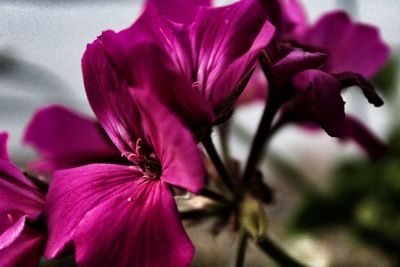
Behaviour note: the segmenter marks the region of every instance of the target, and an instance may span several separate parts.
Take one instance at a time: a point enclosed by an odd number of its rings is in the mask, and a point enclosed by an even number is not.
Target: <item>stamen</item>
[[[129,147],[135,152],[123,152],[122,155],[123,156],[140,168],[144,176],[151,179],[159,179],[161,174],[161,168],[160,163],[155,153],[147,148],[143,142],[141,138],[138,138],[135,143],[131,142],[128,143]]]

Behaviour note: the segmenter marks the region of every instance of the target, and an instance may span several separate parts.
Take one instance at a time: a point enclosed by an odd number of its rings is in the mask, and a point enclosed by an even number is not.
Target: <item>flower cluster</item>
[[[271,193],[256,166],[263,145],[278,129],[291,122],[321,128],[331,136],[356,141],[373,159],[383,155],[387,147],[356,119],[346,114],[341,92],[352,85],[360,88],[370,103],[380,107],[383,102],[368,79],[378,71],[388,58],[388,48],[380,39],[377,28],[353,22],[344,12],[334,12],[323,16],[313,25],[309,25],[299,3],[294,0],[278,1],[242,0],[228,6],[212,7],[209,0],[172,0],[148,0],[139,18],[128,28],[119,32],[105,31],[87,47],[82,59],[83,78],[88,100],[96,117],[92,119],[58,105],[49,106],[37,111],[27,128],[23,141],[39,151],[40,158],[26,166],[31,174],[21,172],[9,159],[5,145],[7,136],[4,132],[0,137],[0,266],[36,266],[42,254],[49,259],[75,254],[77,266],[161,266],[182,267],[191,265],[195,249],[184,229],[174,196],[187,192],[203,195],[223,204],[222,218],[236,217],[235,226],[246,225],[246,213],[242,209],[252,203],[269,203]],[[248,159],[242,174],[234,177],[218,156],[210,138],[211,131],[228,120],[237,106],[257,100],[265,101],[265,110]],[[214,174],[207,169],[199,143],[203,144],[218,173]],[[219,194],[210,190],[209,185],[216,181],[224,186]],[[51,176],[50,183],[41,177]]]

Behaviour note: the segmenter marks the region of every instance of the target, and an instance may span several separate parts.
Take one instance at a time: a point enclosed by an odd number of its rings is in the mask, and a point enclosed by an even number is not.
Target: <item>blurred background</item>
[[[380,28],[383,39],[391,46],[391,58],[385,67],[373,80],[386,103],[384,107],[377,109],[367,103],[356,89],[345,92],[346,110],[360,119],[389,144],[391,152],[383,159],[371,163],[353,143],[341,143],[321,132],[306,132],[295,127],[286,127],[272,141],[268,154],[261,166],[264,174],[275,191],[275,202],[267,208],[270,225],[269,234],[291,254],[313,266],[400,266],[400,117],[399,96],[400,0],[364,1],[349,0],[304,0],[303,4],[311,21],[315,21],[321,14],[338,8],[347,10],[355,20],[376,25]],[[22,165],[34,155],[33,151],[21,144],[21,137],[26,124],[36,109],[44,105],[60,103],[87,114],[91,114],[84,92],[80,64],[80,60],[87,44],[105,29],[120,30],[129,26],[140,13],[142,2],[133,0],[79,0],[0,0],[0,130],[10,132],[10,154],[14,161]],[[210,224],[199,227],[187,226],[197,248],[197,254],[194,266],[229,266],[235,248],[235,237],[227,231],[216,237],[209,234]],[[239,109],[232,119],[232,132],[230,139],[234,159],[245,160],[263,105],[255,103]],[[246,258],[248,266],[275,266],[254,247],[250,246],[250,253]],[[217,1],[219,5],[229,1]]]

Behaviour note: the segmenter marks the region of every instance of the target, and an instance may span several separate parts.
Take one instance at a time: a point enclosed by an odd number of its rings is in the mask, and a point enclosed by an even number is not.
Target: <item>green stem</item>
[[[271,128],[272,122],[278,110],[284,102],[284,97],[283,97],[281,88],[278,88],[274,75],[271,68],[272,63],[267,54],[265,53],[259,56],[260,65],[269,84],[268,95],[263,114],[253,141],[243,174],[242,178],[243,186],[243,191],[245,191],[250,184],[257,166],[260,155],[263,150],[265,144],[269,139],[271,135]]]
[[[239,232],[238,238],[237,251],[235,260],[234,265],[234,267],[242,267],[244,266],[245,256],[247,245],[248,234],[245,228],[242,226]]]
[[[204,188],[200,191],[199,195],[205,197],[206,197],[215,201],[223,203],[225,203],[229,201],[222,195],[216,192],[206,188]]]
[[[198,210],[194,210],[182,211],[179,213],[182,220],[197,220],[211,217],[215,216],[219,214],[218,211],[214,211],[210,210],[211,211],[200,209]]]
[[[228,135],[230,128],[230,121],[228,121],[219,127],[219,134],[221,145],[221,149],[222,157],[223,161],[228,168],[228,171],[232,171],[230,167],[230,154],[228,140]]]
[[[289,255],[270,239],[267,236],[263,238],[255,241],[259,248],[272,258],[279,266],[286,267],[305,267],[307,266],[299,262],[293,258]]]
[[[270,135],[269,133],[271,127],[272,121],[276,113],[280,106],[279,100],[278,102],[273,96],[271,91],[270,95],[266,104],[261,120],[259,124],[258,129],[254,138],[242,178],[244,185],[245,190],[248,184],[249,184],[252,177],[256,169],[260,155],[263,150],[264,146]]]
[[[227,170],[220,157],[213,143],[210,135],[209,135],[203,139],[202,143],[207,152],[217,171],[220,177],[226,188],[230,190],[231,191],[233,191],[234,187],[234,185]]]

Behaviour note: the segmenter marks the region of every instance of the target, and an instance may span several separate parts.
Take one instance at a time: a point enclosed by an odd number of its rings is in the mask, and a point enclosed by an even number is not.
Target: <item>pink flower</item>
[[[130,77],[131,85],[116,71],[106,55],[101,41],[97,40],[88,47],[82,60],[83,75],[88,99],[100,123],[122,155],[128,160],[129,165],[107,164],[94,164],[55,172],[50,186],[45,208],[49,227],[49,237],[45,255],[50,258],[68,253],[74,244],[76,253],[76,260],[79,266],[115,266],[119,267],[132,266],[190,266],[194,253],[194,248],[183,228],[170,187],[175,186],[197,193],[202,188],[205,174],[201,154],[190,131],[186,129],[177,117],[151,94],[152,83],[147,80],[149,73],[146,65],[140,65],[142,72]],[[151,75],[163,77],[164,67],[161,62],[153,67]],[[154,48],[145,44],[136,51],[141,51]],[[165,90],[174,84],[165,83]]]
[[[190,19],[180,17],[186,10],[177,11],[177,6],[168,7],[161,1],[152,0],[148,2],[142,15],[131,27],[118,33],[106,31],[98,38],[102,48],[114,67],[127,81],[130,86],[135,86],[131,80],[140,73],[149,72],[149,82],[154,93],[164,102],[197,134],[206,128],[224,121],[230,114],[237,98],[243,88],[238,87],[241,81],[248,79],[259,54],[271,39],[274,33],[274,28],[267,20],[267,15],[265,11],[257,0],[244,0],[228,6],[214,8],[198,5],[195,0],[189,12],[197,15]],[[159,63],[169,67],[163,74],[156,69]],[[147,43],[147,48],[138,52],[138,44]],[[171,20],[180,21],[184,20],[184,24],[178,24]],[[182,7],[188,6],[188,1],[176,1],[185,3]]]
[[[6,267],[22,266],[33,267],[38,265],[39,260],[43,253],[46,238],[44,218],[42,212],[44,203],[45,193],[34,184],[21,172],[17,166],[10,162],[6,146],[8,135],[5,133],[0,133],[0,258],[1,266]]]

